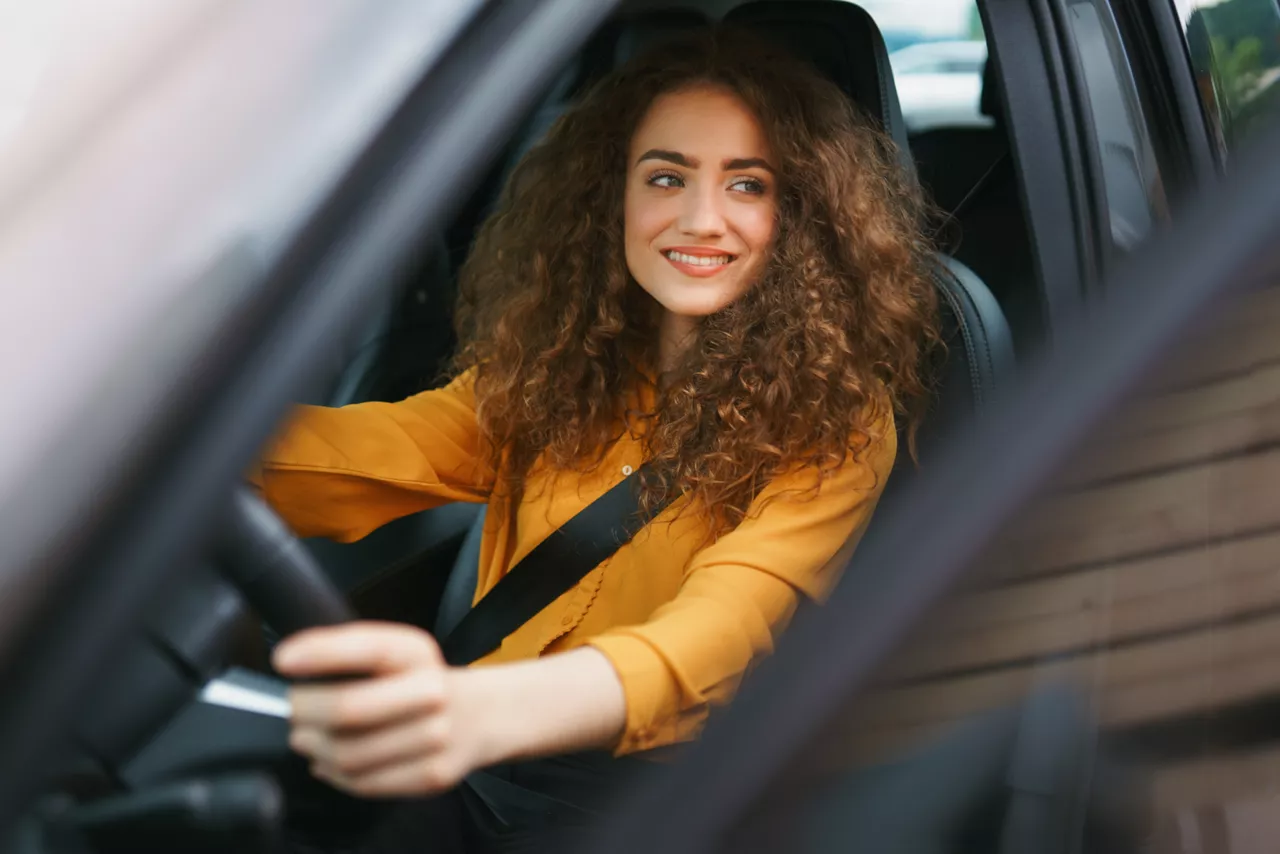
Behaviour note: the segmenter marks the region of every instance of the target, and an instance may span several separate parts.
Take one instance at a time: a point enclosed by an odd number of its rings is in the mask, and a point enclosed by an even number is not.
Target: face
[[[726,90],[704,86],[665,94],[656,99],[632,137],[625,200],[625,254],[632,276],[670,315],[691,320],[709,315],[733,303],[756,282],[770,250],[776,222],[776,182],[773,160],[759,122],[743,102]]]

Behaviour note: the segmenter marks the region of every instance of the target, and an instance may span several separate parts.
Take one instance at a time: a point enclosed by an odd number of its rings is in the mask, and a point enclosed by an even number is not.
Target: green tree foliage
[[[1258,122],[1280,115],[1280,13],[1275,0],[1226,0],[1196,9],[1188,22],[1188,45],[1194,67],[1201,76],[1208,75],[1224,116],[1224,133],[1229,144],[1234,145],[1249,135]]]

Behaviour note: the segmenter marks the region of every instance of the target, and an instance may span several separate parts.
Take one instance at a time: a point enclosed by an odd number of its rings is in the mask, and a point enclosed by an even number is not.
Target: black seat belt
[[[966,210],[973,197],[984,187],[994,173],[1005,161],[1009,156],[1007,151],[1000,153],[998,157],[994,160],[955,206],[953,210],[947,212],[952,219],[959,219],[962,212]]]
[[[499,647],[504,639],[564,593],[612,555],[671,502],[668,496],[646,512],[640,507],[638,487],[644,466],[613,487],[542,541],[501,579],[440,643],[444,656],[449,665],[460,666],[478,660]]]

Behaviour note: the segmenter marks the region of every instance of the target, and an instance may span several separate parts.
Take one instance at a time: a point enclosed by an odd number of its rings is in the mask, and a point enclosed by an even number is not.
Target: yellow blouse
[[[822,598],[848,549],[866,527],[892,466],[897,446],[890,413],[875,423],[873,440],[824,481],[817,493],[795,494],[814,485],[813,471],[773,479],[738,529],[705,546],[706,521],[693,513],[677,514],[684,499],[675,501],[630,542],[512,635],[480,664],[520,660],[590,644],[604,654],[618,671],[625,693],[628,719],[617,752],[622,754],[686,740],[697,733],[711,705],[728,701],[754,657],[769,653],[802,595]],[[393,403],[364,403],[341,408],[303,407],[263,456],[259,477],[266,499],[299,534],[353,542],[393,519],[453,501],[486,502],[495,478],[481,455],[471,375],[463,374],[448,386]],[[608,450],[602,465],[587,473],[531,472],[524,500],[510,519],[498,512],[488,512],[482,541],[476,602],[545,537],[642,464],[641,440],[633,429]]]

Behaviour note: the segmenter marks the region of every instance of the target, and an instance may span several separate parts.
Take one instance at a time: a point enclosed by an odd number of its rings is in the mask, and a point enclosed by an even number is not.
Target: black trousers
[[[285,849],[290,854],[524,854],[566,850],[632,786],[659,767],[653,762],[632,758],[617,759],[604,753],[592,752],[499,766],[473,775],[458,789],[434,798],[375,802],[357,801],[332,792],[322,793],[313,780],[307,792],[290,792],[290,797],[301,804],[295,810]]]

